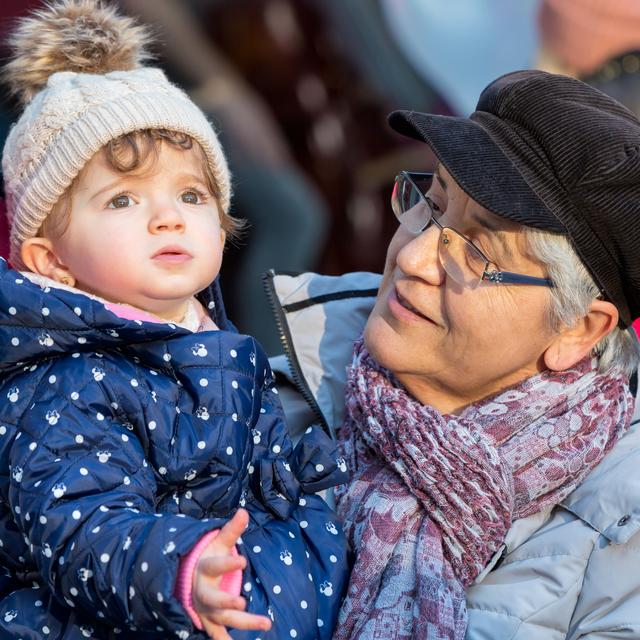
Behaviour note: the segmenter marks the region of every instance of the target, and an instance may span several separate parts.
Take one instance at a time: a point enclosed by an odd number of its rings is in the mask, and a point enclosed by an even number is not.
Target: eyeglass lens
[[[458,283],[470,288],[475,288],[480,282],[485,271],[487,264],[485,260],[468,241],[452,229],[445,227],[441,233],[439,245],[439,256],[442,266],[447,274]]]
[[[412,233],[418,234],[428,226],[432,216],[431,210],[422,194],[416,186],[409,180],[403,176],[396,180],[393,191],[391,202],[393,210],[400,223]],[[425,194],[431,184],[425,184]]]
[[[436,222],[441,231],[438,246],[438,254],[441,264],[445,271],[452,279],[466,287],[475,288],[480,282],[487,266],[486,260],[470,242],[453,229],[447,227],[443,228]],[[432,209],[423,194],[428,194],[433,180],[429,176],[419,180],[419,185],[415,184],[409,177],[401,174],[396,181],[392,195],[392,208],[400,223],[412,233],[418,234],[428,227],[433,217]]]

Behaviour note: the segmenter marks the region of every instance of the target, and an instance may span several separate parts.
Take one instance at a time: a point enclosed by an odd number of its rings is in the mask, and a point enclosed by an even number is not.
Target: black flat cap
[[[620,326],[625,327],[640,315],[640,122],[627,108],[608,96],[576,79],[535,70],[510,73],[495,80],[482,92],[475,112],[468,119],[405,111],[394,111],[389,117],[390,126],[400,133],[427,143],[463,190],[472,198],[494,213],[524,225],[561,233],[567,236],[606,297],[617,306],[620,316]]]

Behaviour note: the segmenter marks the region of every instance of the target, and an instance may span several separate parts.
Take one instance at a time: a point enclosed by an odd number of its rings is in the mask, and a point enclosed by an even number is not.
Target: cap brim
[[[479,123],[471,119],[406,111],[394,111],[388,116],[389,124],[398,133],[427,143],[460,187],[476,202],[497,215],[524,225],[565,234],[567,230],[532,189],[491,136]]]

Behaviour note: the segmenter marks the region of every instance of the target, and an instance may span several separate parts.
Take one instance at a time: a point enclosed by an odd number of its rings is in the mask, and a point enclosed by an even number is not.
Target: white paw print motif
[[[326,530],[330,533],[334,535],[338,535],[338,530],[333,522],[326,522],[325,525]]]
[[[169,541],[163,548],[162,551],[163,555],[167,555],[175,550],[175,544],[173,541]]]
[[[79,627],[83,637],[90,638],[93,636],[94,631],[93,627],[83,625]]]
[[[340,457],[336,461],[338,468],[341,472],[346,473],[347,469],[346,462],[344,458]]]
[[[6,622],[10,622],[14,620],[17,616],[18,614],[17,610],[13,609],[6,612],[5,611],[4,617],[4,621]]]
[[[259,444],[261,440],[261,431],[256,429],[252,429],[251,432],[253,436],[253,440],[254,444]]]
[[[62,498],[65,494],[67,490],[67,488],[65,484],[61,482],[60,483],[56,483],[52,488],[52,492],[55,498]]]
[[[186,481],[190,481],[194,479],[197,475],[197,471],[195,469],[191,469],[185,473],[184,478]]]
[[[23,475],[23,471],[22,467],[16,466],[12,471],[12,476],[15,481],[19,483],[21,482]]]
[[[96,456],[101,463],[107,463],[112,455],[110,451],[102,450],[104,451],[100,451],[96,452]]]
[[[52,551],[49,544],[45,542],[42,549],[42,553],[45,557],[50,558],[52,557]]]
[[[128,550],[131,544],[132,540],[130,536],[127,536],[123,544],[123,549],[124,551]]]
[[[105,375],[106,375],[104,370],[98,367],[94,367],[91,372],[93,376],[94,380],[98,382],[104,379]]]
[[[200,406],[196,411],[196,416],[201,419],[204,420],[208,420],[210,416],[210,415],[207,408],[203,406]]]
[[[292,558],[292,554],[287,550],[286,549],[280,553],[280,559],[285,565],[290,566],[293,562]]]
[[[251,364],[255,367],[256,363],[256,355],[253,351],[249,356],[249,360]]]
[[[319,587],[320,592],[327,597],[329,597],[333,595],[333,586],[331,582],[327,581],[321,583]]]
[[[60,417],[60,414],[55,410],[51,410],[46,413],[45,418],[49,424],[50,425],[52,426],[56,425]]]
[[[192,354],[201,357],[205,357],[209,354],[204,344],[198,343],[191,348]]]
[[[80,580],[84,582],[86,582],[93,577],[93,571],[87,568],[83,567],[82,567],[77,570],[77,575]]]
[[[14,403],[18,401],[19,397],[20,390],[16,387],[11,387],[13,388],[10,388],[7,394],[7,398],[8,398],[10,402]]]
[[[54,341],[48,333],[43,333],[38,336],[38,341],[41,346],[51,347],[54,345]]]

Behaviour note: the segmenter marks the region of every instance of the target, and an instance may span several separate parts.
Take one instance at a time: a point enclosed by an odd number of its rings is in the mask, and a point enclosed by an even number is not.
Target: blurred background
[[[229,314],[240,330],[257,336],[271,355],[280,351],[273,321],[262,288],[261,275],[270,268],[282,271],[316,270],[329,275],[356,270],[381,271],[387,244],[396,226],[388,204],[393,179],[399,170],[429,170],[435,163],[427,147],[393,134],[386,125],[386,114],[397,108],[461,116],[469,116],[483,87],[502,73],[524,68],[541,68],[578,77],[609,93],[640,114],[640,0],[117,0],[124,11],[151,25],[157,37],[156,58],[172,80],[185,88],[219,130],[234,178],[233,214],[250,222],[244,238],[226,251],[221,279]],[[6,34],[15,18],[40,5],[40,1],[2,0],[0,7],[0,48],[5,47]],[[0,107],[0,140],[16,116],[16,107],[4,90]]]

